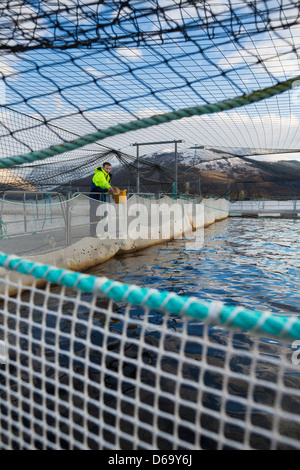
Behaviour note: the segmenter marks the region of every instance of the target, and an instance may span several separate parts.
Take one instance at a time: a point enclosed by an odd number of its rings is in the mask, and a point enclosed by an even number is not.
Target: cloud
[[[280,32],[280,36],[275,32],[264,34],[250,40],[248,38],[245,42],[240,41],[240,47],[230,53],[226,53],[218,62],[218,65],[222,70],[227,72],[232,71],[244,64],[248,74],[255,74],[262,73],[269,74],[278,79],[285,79],[300,74],[300,67],[299,58],[295,50],[300,47],[300,27],[289,28],[288,34],[285,30]]]
[[[8,78],[11,80],[16,80],[18,79],[18,75],[19,73],[17,69],[12,66],[12,64],[17,63],[18,59],[17,60],[15,56],[5,56],[7,57],[1,59],[0,62],[0,79],[3,78]]]
[[[4,105],[6,100],[6,96],[5,83],[2,81],[0,81],[0,104],[3,105]]]
[[[164,112],[156,108],[152,107],[147,107],[149,108],[144,108],[140,109],[137,113],[137,115],[140,119],[153,116],[154,115],[162,114]]]
[[[142,58],[143,56],[142,50],[137,48],[122,47],[117,49],[117,54],[128,60],[137,60]]]
[[[27,44],[28,40],[32,40],[33,32],[35,33],[38,38],[47,34],[47,30],[43,16],[38,14],[38,11],[33,8],[33,7],[20,2],[13,2],[13,4],[9,7],[4,7],[1,12],[0,24],[1,36],[7,38],[7,42],[6,45],[12,46],[16,44]]]
[[[11,65],[19,60],[14,56],[5,56],[7,57],[1,59],[0,62],[0,104],[2,105],[6,104],[6,99],[7,89],[6,82],[17,81],[20,75],[18,70]],[[11,63],[8,63],[10,59]]]
[[[267,110],[259,116],[252,116],[246,112],[234,111],[181,119],[181,120],[119,135],[100,141],[105,145],[122,149],[135,142],[148,142],[183,139],[186,147],[193,145],[206,145],[212,147],[261,148],[286,149],[299,147],[300,123],[299,117],[294,114],[290,116],[282,117],[275,113],[268,114]],[[143,152],[152,152],[153,148],[144,146]],[[140,114],[148,115],[148,110],[140,110]],[[125,151],[134,154],[135,150],[130,148]],[[108,115],[106,120],[101,121],[108,124]],[[101,120],[99,115],[97,120]]]
[[[105,75],[103,73],[96,69],[92,67],[85,67],[87,68],[83,68],[83,71],[95,77],[96,78],[103,78]]]

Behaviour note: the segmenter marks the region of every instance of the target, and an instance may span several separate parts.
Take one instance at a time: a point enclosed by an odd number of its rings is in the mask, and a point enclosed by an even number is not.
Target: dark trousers
[[[105,193],[101,191],[102,192],[96,192],[90,193],[89,198],[90,196],[90,235],[92,236],[96,236],[96,231],[97,225],[100,219],[101,218],[97,217],[96,213],[98,206],[98,201],[106,202],[106,197]]]

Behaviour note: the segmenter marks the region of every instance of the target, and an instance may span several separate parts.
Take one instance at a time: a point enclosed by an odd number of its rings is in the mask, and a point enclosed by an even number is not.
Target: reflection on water
[[[300,266],[300,220],[268,219],[233,219],[224,220],[205,229],[203,241],[200,237],[199,248],[184,240],[173,241],[135,253],[119,256],[102,265],[92,268],[88,272],[126,283],[172,291],[182,295],[193,295],[201,299],[222,301],[230,305],[241,305],[247,308],[270,311],[282,315],[298,315],[300,310],[299,274]],[[224,385],[224,376],[215,369],[225,367],[227,345],[231,344],[238,351],[230,358],[229,369],[241,376],[228,379],[227,391],[231,398],[227,400],[224,410],[226,417],[243,421],[247,413],[247,397],[251,396],[256,405],[251,410],[249,419],[256,429],[272,429],[273,415],[266,409],[273,406],[276,396],[276,388],[255,386],[250,393],[251,384],[244,379],[249,377],[252,362],[253,336],[247,332],[230,332],[230,342],[229,333],[217,325],[208,327],[207,337],[210,343],[204,358],[212,368],[205,371],[203,379],[211,391],[203,393],[202,400],[203,408],[218,413],[222,406],[221,397],[214,391],[220,391]],[[289,352],[277,341],[263,338],[259,346],[260,352],[266,357],[278,358]],[[278,364],[265,364],[263,360],[257,364],[255,375],[258,379],[267,380],[274,384],[278,382]],[[184,356],[201,361],[203,352],[199,343],[191,339],[185,346]],[[269,439],[261,433],[253,432],[249,442],[254,449],[268,449],[271,445]],[[227,423],[224,429],[227,438],[242,442],[244,430],[237,425]],[[201,416],[201,428],[217,433],[220,422],[204,412]],[[295,423],[281,422],[282,434],[300,440],[299,428]],[[186,363],[184,370],[186,379],[198,381],[201,369]],[[291,413],[299,411],[299,399],[290,396],[281,401]],[[190,322],[188,328],[190,334],[202,338],[204,333],[202,323]],[[197,401],[197,388],[186,386],[180,391],[183,398],[188,396],[191,401]],[[201,448],[214,449],[218,445],[215,440],[202,435],[199,444]],[[299,389],[299,374],[294,372],[285,378],[289,386]],[[163,365],[165,372],[176,375],[176,365],[168,357]],[[182,325],[179,319],[171,316],[168,327],[180,333]],[[173,352],[180,350],[180,343],[170,339],[163,346]],[[175,391],[173,381],[165,379],[162,386],[172,395]],[[181,413],[192,422],[195,417],[192,410],[182,406]],[[160,324],[163,318],[162,313],[152,313],[152,323]],[[159,344],[158,332],[147,335],[147,341]],[[183,433],[187,441],[194,442],[194,436],[190,429],[185,429]],[[148,353],[147,361],[156,367],[157,356]],[[146,384],[155,387],[155,375],[144,378]],[[172,400],[162,408],[172,414]],[[139,336],[138,329],[132,329],[134,333]],[[243,405],[238,399],[245,399]],[[243,350],[250,354],[244,356]],[[220,350],[220,344],[226,349]]]
[[[176,240],[138,252],[119,256],[101,265],[91,268],[88,272],[99,276],[103,276],[126,283],[172,291],[184,295],[191,294],[202,299],[223,301],[232,305],[238,304],[253,309],[270,311],[282,314],[300,313],[300,220],[230,218],[207,227],[204,231],[204,244],[198,248],[183,240]]]
[[[247,431],[243,425],[245,421],[255,426],[256,431],[248,434],[250,445],[256,449],[268,449],[272,444],[263,432],[272,429],[274,419],[272,411],[276,397],[276,386],[278,379],[278,365],[260,360],[252,370],[253,336],[245,331],[228,331],[217,325],[204,326],[202,322],[186,321],[174,315],[167,316],[153,309],[147,312],[147,326],[144,330],[143,318],[146,314],[141,307],[131,307],[128,320],[124,321],[126,302],[108,303],[107,299],[97,298],[95,309],[90,305],[92,295],[67,289],[65,298],[61,298],[61,288],[52,286],[50,295],[45,296],[42,290],[34,296],[34,312],[30,306],[31,292],[25,295],[20,319],[10,318],[11,331],[20,331],[20,344],[23,352],[21,373],[13,364],[19,360],[14,346],[18,340],[12,333],[10,353],[10,387],[18,391],[20,376],[25,384],[31,381],[35,388],[35,404],[43,404],[43,393],[47,393],[47,409],[58,412],[60,431],[68,435],[72,430],[69,403],[73,405],[72,420],[80,427],[82,423],[81,409],[85,406],[79,392],[85,392],[91,401],[85,410],[88,429],[96,438],[89,443],[92,449],[102,445],[98,438],[100,431],[106,444],[116,445],[115,426],[119,426],[125,437],[121,441],[123,449],[132,449],[131,435],[138,435],[142,444],[154,445],[153,433],[143,426],[148,425],[152,429],[154,419],[151,410],[154,404],[160,415],[156,423],[161,433],[155,444],[160,450],[172,450],[174,432],[184,442],[183,449],[199,448],[214,449],[218,446],[218,429],[223,426],[223,433],[229,441],[242,442]],[[199,248],[181,239],[135,253],[123,255],[91,269],[90,273],[129,283],[176,292],[180,295],[193,295],[205,300],[217,300],[281,314],[298,314],[300,310],[299,277],[300,221],[261,219],[237,219],[233,218],[217,223],[205,229],[204,243]],[[288,351],[278,342],[265,339],[258,344],[264,358],[277,358]],[[279,421],[283,434],[300,441],[299,428],[294,423]],[[292,414],[300,409],[300,400],[291,395],[283,396],[281,405]],[[5,381],[0,369],[1,411],[4,417],[7,413]],[[297,390],[300,386],[299,374],[292,373],[282,378],[284,384]],[[55,427],[59,425],[49,417],[47,439],[56,443]],[[251,374],[270,383],[267,387],[255,386],[248,379]],[[19,302],[12,300],[7,306],[12,314],[18,314]],[[59,443],[62,448],[69,448],[69,441],[63,436]],[[24,386],[24,409],[31,391]],[[71,396],[68,387],[71,381],[77,393]],[[29,361],[26,351],[31,351],[36,360]],[[30,376],[31,366],[38,373],[33,380]],[[48,360],[47,367],[39,360],[44,354]],[[26,427],[33,427],[29,418],[23,422]],[[132,424],[131,417],[139,418],[135,428]],[[47,379],[44,383],[40,375],[44,369]],[[78,432],[77,440],[84,442],[85,437]],[[223,371],[227,368],[231,375],[225,378]],[[180,427],[174,418],[174,414],[181,419]],[[227,401],[222,400],[223,390],[227,395]],[[228,346],[232,352],[229,360],[227,354]],[[59,406],[52,397],[60,397]],[[32,316],[35,324],[25,321]],[[201,413],[194,413],[197,406],[201,408]],[[209,343],[198,341],[203,338],[209,339]],[[58,320],[58,307],[63,314]],[[138,410],[132,405],[138,400]],[[38,417],[41,412],[37,409],[34,415]],[[115,418],[121,410],[122,418]],[[248,406],[249,396],[253,403]],[[106,314],[108,306],[112,313]],[[199,434],[199,426],[204,432]]]

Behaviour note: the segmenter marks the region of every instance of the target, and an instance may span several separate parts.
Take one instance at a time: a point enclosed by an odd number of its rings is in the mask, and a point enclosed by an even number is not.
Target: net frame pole
[[[137,158],[136,156],[137,162],[137,179],[136,190],[138,194],[140,191],[140,170],[139,163],[140,165],[139,152],[139,147],[145,145],[154,145],[169,144],[174,143],[175,149],[174,148],[175,156],[174,181],[175,183],[175,193],[177,197],[178,191],[178,151],[177,144],[182,143],[185,141],[183,140],[173,140],[169,141],[165,141],[149,142],[134,143],[130,145],[138,147],[137,148]]]

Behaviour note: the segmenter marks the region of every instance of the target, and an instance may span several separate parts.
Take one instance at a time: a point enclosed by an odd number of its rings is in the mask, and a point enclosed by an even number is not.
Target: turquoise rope
[[[6,158],[0,159],[0,168],[8,168],[13,166],[44,159],[50,157],[69,151],[80,148],[106,138],[136,130],[148,128],[157,125],[188,117],[210,114],[222,111],[226,111],[266,99],[284,92],[291,89],[295,81],[300,79],[300,75],[293,78],[264,89],[230,99],[226,99],[215,103],[196,106],[153,116],[109,127],[103,130],[99,130],[95,132],[62,144],[49,147],[49,148],[27,154]]]
[[[269,336],[291,340],[300,339],[300,321],[297,316],[281,316],[265,312],[255,311],[239,307],[227,306],[219,302],[211,302],[201,301],[194,297],[187,297],[168,292],[161,292],[155,289],[142,288],[137,286],[125,284],[105,278],[88,275],[27,260],[0,252],[0,266],[53,283],[98,295],[103,295],[115,301],[125,301],[131,304],[156,309],[178,315],[186,315],[195,319],[223,325],[230,327],[242,329]]]

